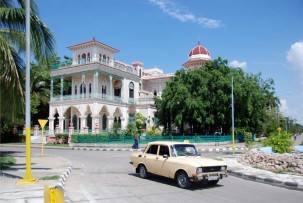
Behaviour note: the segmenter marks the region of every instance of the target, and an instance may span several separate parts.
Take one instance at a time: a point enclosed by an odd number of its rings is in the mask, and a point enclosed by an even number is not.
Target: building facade
[[[105,132],[111,129],[114,123],[119,122],[122,129],[126,129],[127,125],[132,119],[135,113],[139,112],[146,118],[146,124],[151,126],[155,125],[155,113],[156,111],[153,100],[153,96],[161,96],[167,80],[175,74],[166,74],[159,68],[145,69],[143,63],[139,62],[134,62],[130,65],[115,59],[115,55],[119,50],[102,43],[93,38],[92,40],[79,44],[68,47],[72,53],[72,59],[70,63],[60,64],[52,69],[50,73],[51,79],[51,87],[49,117],[49,134],[60,133],[65,132],[72,128],[75,132],[95,132],[93,133]],[[183,66],[189,70],[192,70],[211,59],[207,50],[198,43],[197,47],[190,51],[188,60]],[[65,86],[67,82],[70,86],[69,91],[65,92]],[[59,87],[60,91],[55,91],[53,87]]]

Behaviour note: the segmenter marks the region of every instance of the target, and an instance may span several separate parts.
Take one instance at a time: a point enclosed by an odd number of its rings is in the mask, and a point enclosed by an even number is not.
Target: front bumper
[[[190,178],[191,181],[207,181],[216,180],[223,179],[223,177],[228,177],[227,172],[223,173],[219,173],[213,174],[215,173],[209,174],[193,174]]]

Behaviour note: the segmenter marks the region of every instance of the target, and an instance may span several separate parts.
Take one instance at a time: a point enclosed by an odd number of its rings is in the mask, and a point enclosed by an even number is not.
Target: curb
[[[69,166],[63,173],[60,178],[55,187],[56,188],[58,188],[62,190],[63,192],[64,190],[64,188],[65,182],[69,175],[71,174],[72,170],[72,166]]]
[[[229,175],[240,178],[257,182],[259,182],[267,184],[272,185],[289,189],[298,190],[303,191],[303,185],[299,185],[299,184],[295,182],[285,181],[287,182],[280,181],[270,178],[261,178],[254,175],[248,175],[244,173],[235,171],[229,169],[228,171]]]
[[[55,187],[56,188],[60,190],[64,193],[64,196],[65,202],[70,202],[68,197],[67,197],[65,193],[65,189],[64,186],[67,178],[68,178],[72,171],[72,165],[69,161],[69,166],[67,168],[62,174],[60,177],[60,178]]]

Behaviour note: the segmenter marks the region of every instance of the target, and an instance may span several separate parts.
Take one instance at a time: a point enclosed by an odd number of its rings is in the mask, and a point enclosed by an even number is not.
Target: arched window
[[[106,130],[107,128],[107,118],[105,114],[102,116],[102,130]]]
[[[140,79],[141,77],[142,71],[140,67],[139,74]]]
[[[82,55],[82,63],[86,63],[86,54],[84,52]]]
[[[102,58],[102,54],[99,54],[99,62],[101,62]]]
[[[102,85],[102,98],[105,98],[106,92],[106,86],[104,85]]]
[[[135,83],[131,82],[129,84],[129,98],[134,98],[134,84]]]
[[[91,95],[92,90],[92,86],[90,82],[89,87],[89,95]]]
[[[81,61],[80,55],[78,55],[78,64],[80,64],[80,59]]]
[[[89,52],[87,55],[87,60],[89,63],[91,59],[90,54]]]
[[[121,129],[121,118],[119,116],[118,120],[119,126]]]
[[[74,90],[74,94],[77,95],[77,85],[75,85]]]
[[[157,96],[157,90],[154,90],[154,96]]]
[[[85,97],[86,95],[86,86],[84,82],[83,83],[83,91]]]
[[[82,94],[83,90],[83,84],[81,84],[80,87],[80,94]]]
[[[77,123],[78,119],[76,115],[73,115],[72,121],[74,128],[75,129],[79,129],[77,124],[79,123]]]
[[[116,80],[114,83],[113,88],[114,86],[114,96],[117,97],[121,97],[121,92],[122,82],[120,80]]]
[[[87,126],[91,131],[92,129],[92,117],[90,113],[87,117]]]
[[[106,55],[103,55],[102,62],[105,63],[106,63]]]

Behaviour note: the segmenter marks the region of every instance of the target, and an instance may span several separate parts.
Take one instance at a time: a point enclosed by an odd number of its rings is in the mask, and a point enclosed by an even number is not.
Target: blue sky
[[[173,73],[180,69],[187,59],[189,51],[200,41],[202,45],[208,49],[213,59],[220,56],[229,61],[230,66],[240,66],[247,72],[256,74],[261,72],[263,79],[273,78],[275,82],[276,95],[280,98],[282,104],[280,110],[303,125],[303,6],[303,0],[256,0],[252,1],[238,0],[109,0],[36,0],[40,11],[40,17],[51,30],[55,37],[57,54],[62,57],[66,55],[71,56],[71,52],[66,47],[88,41],[94,37],[99,41],[120,50],[116,55],[116,59],[130,64],[135,61],[142,61],[145,68],[161,68],[166,73]]]

